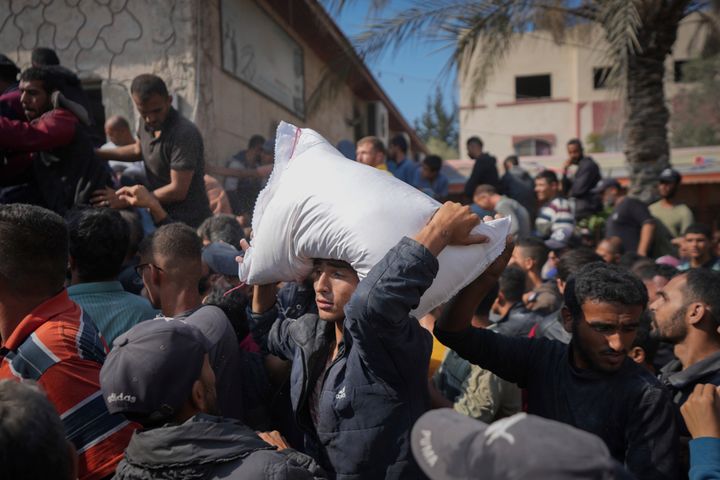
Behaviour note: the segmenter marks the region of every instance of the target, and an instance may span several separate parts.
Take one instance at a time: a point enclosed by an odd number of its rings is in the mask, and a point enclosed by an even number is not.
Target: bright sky
[[[451,106],[458,94],[453,75],[440,78],[445,64],[451,53],[450,49],[440,49],[439,45],[426,42],[416,42],[405,46],[396,54],[386,54],[377,61],[368,64],[369,68],[382,87],[410,124],[423,113],[429,95],[433,95],[437,85],[441,87],[447,108]],[[339,17],[334,17],[339,26],[350,40],[363,29],[368,19],[368,1],[349,1]],[[382,17],[388,17],[404,5],[411,4],[409,0],[392,0],[389,7],[382,12]]]

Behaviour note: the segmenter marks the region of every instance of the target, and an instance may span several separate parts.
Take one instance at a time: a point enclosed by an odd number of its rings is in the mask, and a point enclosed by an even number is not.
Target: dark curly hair
[[[626,269],[601,262],[593,262],[584,266],[575,274],[570,276],[564,292],[565,305],[569,308],[574,320],[578,321],[582,316],[582,306],[585,302],[593,300],[606,303],[617,303],[628,306],[640,306],[644,309],[647,305],[648,297],[646,288],[639,278]]]

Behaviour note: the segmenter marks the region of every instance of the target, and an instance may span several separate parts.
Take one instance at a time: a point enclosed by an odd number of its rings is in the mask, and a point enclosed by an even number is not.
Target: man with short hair
[[[262,151],[266,140],[262,135],[255,134],[250,137],[246,150],[239,151],[226,161],[224,169],[214,166],[208,169],[209,173],[221,175],[225,175],[224,188],[230,200],[233,212],[251,217],[256,198],[262,187],[262,176],[258,168],[261,164]]]
[[[603,238],[598,244],[595,251],[606,263],[613,264],[619,264],[623,251],[622,241],[617,237],[610,238]]]
[[[39,387],[31,382],[17,382],[9,380],[0,380],[0,447],[3,475],[14,480],[33,480],[42,479],[73,480],[77,479],[76,453],[73,447],[66,439],[62,422],[53,406]]]
[[[0,148],[15,153],[31,153],[31,156],[23,155],[9,158],[9,171],[3,171],[3,180],[8,182],[8,176],[15,176],[14,185],[28,183],[28,190],[11,201],[18,202],[38,203],[62,215],[75,205],[87,204],[94,190],[109,185],[110,177],[104,165],[94,157],[92,143],[89,136],[87,112],[79,105],[69,101],[60,94],[58,78],[48,69],[41,67],[33,67],[22,72],[20,79],[21,102],[27,121],[16,120],[0,117]]]
[[[526,337],[536,323],[539,318],[526,308],[523,302],[523,296],[526,290],[526,273],[521,267],[511,264],[503,271],[498,280],[499,288],[497,297],[492,307],[493,316],[491,320],[494,325],[494,330],[505,335]]]
[[[703,224],[692,224],[685,230],[683,238],[684,247],[688,257],[677,268],[681,271],[686,271],[697,268],[704,268],[716,271],[720,271],[720,259],[713,254],[712,243],[712,236],[710,228]]]
[[[205,170],[204,150],[202,137],[197,127],[172,107],[172,99],[163,80],[156,75],[143,74],[134,78],[130,88],[133,101],[140,114],[136,143],[112,149],[96,150],[97,155],[102,159],[132,162],[141,160],[145,163],[148,186],[153,195],[172,218],[196,228],[211,214],[203,178]],[[111,188],[95,193],[93,201],[97,205],[123,209],[129,205],[126,200],[120,199]]]
[[[694,217],[692,211],[685,204],[678,202],[675,198],[677,191],[682,180],[680,173],[672,168],[666,168],[661,173],[659,177],[658,192],[662,198],[649,206],[650,213],[662,223],[668,230],[674,239],[682,236],[688,227],[694,223]]]
[[[536,209],[536,196],[534,190],[534,181],[528,172],[519,165],[519,160],[517,155],[510,155],[503,160],[503,165],[505,172],[500,179],[500,185],[499,190],[505,195],[517,201],[526,207],[530,214],[534,216]]]
[[[119,115],[113,115],[105,121],[104,129],[107,141],[100,149],[110,149],[134,144],[136,140],[133,135],[128,120]],[[145,173],[145,167],[142,160],[129,164],[126,162],[111,160],[108,163],[113,170],[122,172],[121,183],[125,185],[144,183],[146,182]]]
[[[645,259],[635,263],[631,269],[632,272],[641,279],[646,287],[648,294],[648,307],[655,301],[659,291],[678,273],[677,270],[667,266],[661,266],[653,262],[649,259]],[[668,273],[674,271],[673,273]]]
[[[483,151],[483,142],[479,137],[473,136],[468,139],[466,144],[468,155],[474,162],[473,168],[464,188],[465,195],[472,199],[478,186],[484,184],[499,188],[500,183],[496,163],[496,158]]]
[[[201,238],[204,246],[216,242],[224,242],[236,248],[240,248],[240,241],[245,237],[242,227],[235,216],[227,214],[220,214],[207,218],[198,228],[197,233]]]
[[[574,215],[576,220],[582,220],[599,211],[602,205],[599,196],[593,190],[601,179],[600,169],[596,162],[590,157],[585,155],[581,140],[575,138],[568,141],[567,146],[568,157],[563,166],[562,188],[564,195],[574,203]],[[572,180],[569,175],[570,166],[578,166]]]
[[[385,155],[385,148],[382,141],[378,138],[373,136],[367,136],[362,138],[357,142],[356,153],[356,161],[373,167],[383,171],[389,171],[386,162]]]
[[[627,190],[616,179],[605,179],[593,190],[597,193],[601,194],[605,205],[612,208],[612,212],[606,222],[606,238],[616,237],[620,239],[625,252],[636,252],[639,256],[647,257],[650,253],[656,228],[655,222],[646,205],[639,200],[627,196]]]
[[[37,47],[32,50],[31,55],[31,64],[33,68],[40,67],[49,71],[58,82],[58,88],[66,98],[80,105],[88,114],[87,121],[88,125],[94,125],[94,121],[91,115],[92,109],[88,96],[83,88],[81,80],[76,73],[61,65],[56,52],[52,49],[44,47]],[[93,139],[93,145],[102,143],[102,139]]]
[[[68,259],[68,232],[63,219],[51,211],[38,207],[21,204],[0,206],[0,250],[2,254],[0,265],[0,338],[4,339],[0,353],[0,379],[34,380],[42,387],[62,419],[66,436],[79,454],[79,479],[84,480],[98,480],[112,475],[134,428],[123,418],[109,414],[102,399],[99,383],[100,369],[107,353],[107,347],[94,324],[78,305],[71,301],[63,286]]]
[[[676,358],[661,370],[661,380],[671,390],[676,404],[682,405],[697,384],[708,384],[720,385],[720,339],[718,315],[720,311],[720,273],[705,269],[693,269],[672,279],[657,293],[657,299],[649,306],[653,317],[653,335],[661,340],[673,344]]]
[[[116,337],[138,323],[155,317],[158,312],[150,304],[146,298],[126,292],[117,279],[127,252],[129,240],[129,230],[126,222],[117,211],[105,208],[87,208],[70,211],[67,217],[69,236],[69,261],[71,276],[71,285],[67,290],[69,297],[84,309],[110,346]]]
[[[585,266],[567,282],[562,316],[565,328],[574,333],[570,346],[560,342],[525,338],[516,338],[472,328],[470,324],[473,310],[494,283],[492,276],[501,272],[504,264],[493,265],[458,296],[446,315],[437,322],[434,331],[436,338],[469,361],[489,370],[527,390],[528,412],[566,423],[599,436],[603,439],[614,458],[625,465],[639,479],[675,479],[677,474],[677,442],[675,418],[669,395],[649,372],[628,358],[627,354],[634,339],[640,316],[646,306],[647,295],[641,282],[629,273],[616,267],[599,262]]]
[[[31,63],[33,67],[54,66],[60,65],[60,61],[55,51],[52,49],[45,47],[37,47],[32,50],[31,55]]]
[[[557,311],[562,306],[562,299],[554,282],[544,282],[542,276],[542,270],[547,261],[549,250],[543,241],[534,237],[526,237],[518,240],[514,249],[510,264],[518,266],[525,272],[527,280],[525,287],[526,294],[524,298],[528,309],[536,312],[549,313]]]
[[[535,220],[535,234],[544,239],[550,238],[553,232],[563,229],[569,230],[573,230],[575,226],[575,219],[569,201],[560,194],[558,177],[552,170],[544,170],[535,177],[535,186],[534,190],[540,207],[538,214]]]
[[[448,194],[449,183],[447,177],[441,172],[442,166],[442,158],[436,155],[428,155],[422,161],[420,168],[416,170],[415,174],[412,180],[412,185],[416,188],[422,191],[434,199],[442,202],[447,198]]]
[[[332,476],[343,478],[418,478],[419,472],[410,452],[409,437],[412,424],[430,405],[427,381],[433,336],[408,314],[432,283],[438,270],[437,256],[449,244],[470,244],[484,242],[483,238],[469,233],[480,221],[468,208],[448,202],[443,205],[414,239],[404,238],[383,257],[361,282],[350,264],[334,259],[315,259],[313,273],[313,283],[318,314],[307,314],[297,319],[278,318],[274,285],[255,287],[252,306],[254,323],[270,329],[266,347],[270,352],[292,362],[291,395],[295,417],[306,438],[306,448]]]
[[[243,419],[241,382],[237,375],[237,370],[240,360],[239,344],[234,338],[233,327],[229,320],[219,308],[210,306],[202,306],[202,296],[199,289],[202,272],[202,242],[193,229],[183,223],[172,223],[159,228],[142,243],[140,251],[140,263],[136,268],[144,283],[148,297],[153,306],[160,309],[163,317],[169,320],[183,321],[197,326],[211,343],[210,360],[218,380],[218,405],[223,416],[239,419]]]
[[[414,161],[407,157],[408,147],[407,141],[402,134],[398,134],[390,140],[388,148],[388,157],[387,162],[388,170],[397,178],[408,184],[412,184],[415,173],[418,167]]]
[[[108,409],[141,424],[143,428],[134,434],[113,478],[120,480],[141,480],[151,478],[241,478],[303,479],[324,478],[322,472],[308,456],[286,448],[281,438],[273,440],[276,433],[259,435],[239,421],[219,417],[215,377],[209,359],[210,346],[203,333],[193,326],[184,323],[153,320],[138,325],[120,337],[101,371],[101,385]]]
[[[527,209],[515,200],[499,194],[493,185],[484,184],[478,186],[475,190],[473,198],[473,202],[482,209],[489,211],[493,211],[505,217],[510,217],[511,221],[510,234],[517,239],[527,237],[531,234],[530,217]]]

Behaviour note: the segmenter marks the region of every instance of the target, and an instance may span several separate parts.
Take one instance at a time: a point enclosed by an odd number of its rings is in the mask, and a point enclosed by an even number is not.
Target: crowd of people
[[[626,186],[602,173],[577,138],[567,142],[568,158],[561,171],[544,170],[532,177],[514,155],[505,159],[503,176],[477,136],[466,141],[474,167],[464,189],[464,204],[446,201],[420,231],[403,239],[361,280],[350,264],[333,258],[315,258],[311,275],[302,282],[249,286],[238,279],[238,264],[248,246],[254,201],[271,172],[275,142],[256,135],[222,166],[206,165],[201,131],[174,108],[164,80],[148,73],[134,78],[129,92],[140,118],[134,134],[127,119],[112,115],[105,124],[106,144],[91,136],[87,106],[77,79],[48,49],[35,49],[32,66],[21,72],[7,57],[0,57],[0,339],[0,455],[4,472],[12,479],[328,478],[337,479],[560,478],[635,479],[720,478],[720,246],[711,226],[695,222],[692,210],[675,200],[682,178],[673,168],[662,172],[658,189],[661,199],[649,206],[627,195]],[[499,215],[512,218],[504,253],[446,304],[418,320],[410,314],[438,274],[438,255],[448,246],[487,242],[472,228]],[[428,155],[418,162],[409,157],[406,138],[399,134],[386,145],[374,136],[356,142],[355,161],[383,171],[443,202],[451,196],[441,157]]]

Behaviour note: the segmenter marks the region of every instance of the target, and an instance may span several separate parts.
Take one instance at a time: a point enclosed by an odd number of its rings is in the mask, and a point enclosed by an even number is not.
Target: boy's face
[[[339,262],[323,260],[316,260],[313,269],[313,286],[315,291],[318,314],[321,320],[334,322],[342,320],[345,316],[344,309],[355,290],[359,281],[356,272],[348,265],[343,265]]]

